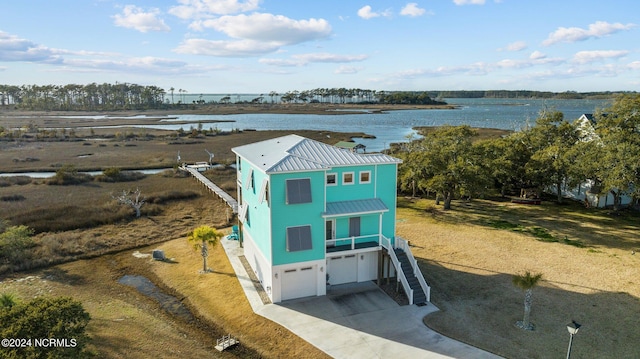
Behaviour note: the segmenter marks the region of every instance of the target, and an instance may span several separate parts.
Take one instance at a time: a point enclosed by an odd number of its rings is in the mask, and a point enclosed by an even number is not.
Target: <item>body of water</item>
[[[367,146],[367,151],[378,151],[389,147],[389,143],[406,141],[408,135],[416,134],[413,127],[451,125],[469,125],[473,127],[518,130],[534,123],[542,110],[561,111],[567,120],[573,121],[585,113],[594,113],[596,109],[608,107],[611,101],[605,100],[553,100],[531,99],[483,99],[447,99],[447,103],[460,106],[456,109],[430,110],[412,110],[390,111],[386,113],[375,113],[328,115],[265,114],[211,115],[169,115],[172,119],[164,120],[163,124],[139,126],[149,128],[175,130],[182,129],[198,128],[198,121],[208,120],[229,121],[203,125],[204,129],[214,128],[225,131],[237,129],[274,130],[311,130],[349,132],[362,132],[375,136],[375,139],[355,139]],[[171,121],[193,121],[193,123],[175,125]]]
[[[407,136],[416,135],[414,128],[424,126],[461,125],[483,128],[494,128],[510,130],[519,130],[529,125],[533,125],[543,110],[562,112],[567,120],[573,121],[585,113],[594,113],[597,109],[606,108],[611,104],[611,100],[564,100],[542,99],[493,99],[489,98],[469,99],[457,99],[445,99],[448,103],[459,107],[455,109],[429,110],[402,110],[383,113],[336,114],[330,115],[296,114],[247,114],[225,115],[191,115],[167,113],[164,120],[157,124],[149,125],[134,125],[135,127],[170,130],[197,128],[202,121],[224,121],[213,123],[202,123],[203,128],[225,131],[252,129],[257,130],[307,130],[349,132],[362,132],[377,137],[373,139],[355,139],[366,146],[368,152],[379,151],[389,147],[390,143],[407,141]],[[92,127],[89,120],[106,116],[63,116],[87,120],[87,127]],[[131,116],[132,123],[142,116]],[[175,121],[184,122],[176,125]]]

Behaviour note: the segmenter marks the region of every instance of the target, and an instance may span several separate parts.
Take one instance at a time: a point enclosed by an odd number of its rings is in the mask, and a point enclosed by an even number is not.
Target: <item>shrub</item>
[[[72,165],[66,165],[56,171],[56,175],[52,178],[47,180],[46,183],[50,185],[72,185],[84,183],[92,180],[92,176],[84,173],[79,173],[77,169]]]
[[[3,348],[3,357],[12,358],[80,358],[89,356],[84,347],[90,341],[85,331],[91,317],[84,309],[81,302],[75,300],[70,297],[39,297],[25,303],[16,303],[4,310],[0,310],[0,321],[3,325],[0,329],[0,338],[22,338],[34,340],[41,340],[51,338],[66,340],[68,345],[32,345],[24,347]]]
[[[4,177],[0,177],[0,187],[7,187],[13,185],[24,185],[32,183],[33,179],[31,177],[27,176],[16,176],[6,177],[2,176]]]
[[[4,232],[0,234],[0,264],[5,264],[10,271],[13,268],[21,268],[29,261],[31,254],[29,250],[35,245],[32,238],[33,230],[28,227],[23,225],[7,227]]]
[[[147,200],[148,203],[158,204],[162,204],[171,201],[197,198],[199,195],[198,193],[191,191],[167,191],[156,195],[150,196]]]
[[[21,201],[26,199],[24,196],[16,194],[17,195],[12,195],[4,196],[0,197],[0,201],[5,201],[9,202],[14,201]]]

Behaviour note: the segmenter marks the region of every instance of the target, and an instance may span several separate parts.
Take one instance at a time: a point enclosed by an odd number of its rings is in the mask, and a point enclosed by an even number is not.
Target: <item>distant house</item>
[[[365,145],[347,141],[341,141],[337,143],[333,146],[340,148],[347,149],[353,152],[362,152],[362,153],[366,152],[366,147]]]
[[[613,194],[606,192],[602,192],[602,187],[591,179],[582,183],[573,189],[563,188],[563,196],[569,198],[582,202],[591,207],[603,208],[614,204],[614,198]],[[582,114],[575,122],[580,134],[581,141],[588,142],[601,140],[595,130],[597,119],[593,114]],[[632,198],[628,196],[622,196],[621,201],[621,205],[627,205],[632,202]],[[550,189],[555,193],[555,188]]]
[[[423,277],[418,273],[404,273],[396,254],[398,245],[408,250],[406,242],[395,236],[396,211],[396,185],[397,167],[401,160],[382,154],[360,154],[295,135],[291,135],[232,148],[236,156],[240,229],[240,236],[243,241],[245,257],[273,302],[309,296],[326,295],[327,285],[376,280],[385,269],[380,259],[385,250],[393,262],[387,275],[398,275],[404,286],[410,277]],[[428,300],[428,287],[422,278],[425,289],[421,289],[423,301]],[[409,286],[404,291],[414,293]]]

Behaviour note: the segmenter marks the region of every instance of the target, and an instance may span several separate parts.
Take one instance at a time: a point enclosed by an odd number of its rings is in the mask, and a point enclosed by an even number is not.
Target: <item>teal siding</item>
[[[271,261],[272,257],[271,248],[271,239],[269,235],[270,221],[270,208],[266,201],[261,203],[259,200],[263,179],[268,178],[266,174],[257,170],[249,163],[243,160],[241,176],[242,192],[243,202],[249,205],[247,212],[247,220],[244,222],[243,231],[248,232],[258,248],[263,254],[267,260]],[[250,180],[249,176],[251,172],[253,168],[254,184],[253,188],[247,188],[247,184]]]
[[[367,166],[354,166],[336,167],[331,170],[327,171],[327,173],[337,173],[337,185],[333,186],[327,186],[327,201],[329,202],[374,198],[374,192],[375,184],[374,180],[375,170],[375,166],[371,165]],[[346,185],[343,182],[343,174],[347,172],[354,172],[354,184]],[[360,172],[364,171],[369,171],[371,181],[367,184],[360,184]]]
[[[377,197],[383,201],[389,210],[389,212],[384,213],[382,223],[383,221],[383,234],[384,236],[393,240],[395,235],[396,202],[396,187],[397,165],[393,164],[387,164],[383,165],[377,165]]]
[[[271,182],[271,231],[272,241],[273,265],[278,265],[322,259],[325,255],[324,232],[324,220],[321,216],[324,211],[324,171],[315,171],[315,172],[271,174],[270,178]],[[286,247],[286,227],[310,225],[312,236],[312,249],[298,252],[287,252]],[[312,202],[300,204],[286,204],[286,179],[300,179],[309,178],[311,182],[311,190]]]
[[[243,203],[248,203],[248,220],[244,222],[243,230],[252,237],[257,247],[272,265],[279,265],[323,259],[325,255],[325,220],[322,216],[325,210],[325,201],[332,202],[376,198],[381,199],[389,210],[382,214],[382,234],[393,241],[395,233],[396,203],[396,184],[397,164],[366,165],[335,167],[329,171],[290,172],[266,174],[258,170],[249,162],[240,158],[241,169],[240,176]],[[311,225],[312,241],[312,249],[294,252],[287,252],[286,247],[286,235],[287,227]],[[310,178],[312,202],[300,204],[286,204],[286,179]],[[379,230],[379,213],[359,215],[361,219],[360,236],[376,235]],[[349,215],[336,218],[336,238],[347,238],[349,234]],[[262,183],[265,178],[269,179],[268,201],[260,202]],[[326,186],[326,173],[335,173],[337,177],[337,186]],[[344,172],[352,172],[354,176],[354,184],[346,185],[342,182]],[[370,183],[360,183],[360,174],[363,170],[369,172]],[[253,169],[254,185],[249,189],[247,184],[250,179],[251,168]],[[373,236],[366,238],[361,238],[358,242],[378,240]]]

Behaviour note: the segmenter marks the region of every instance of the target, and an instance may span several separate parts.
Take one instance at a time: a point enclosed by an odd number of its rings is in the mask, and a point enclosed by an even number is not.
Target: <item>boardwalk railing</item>
[[[195,178],[229,205],[232,209],[233,213],[238,213],[238,204],[236,200],[230,195],[216,185],[210,180],[199,172],[197,169],[193,168],[183,165],[180,169],[188,172]]]

